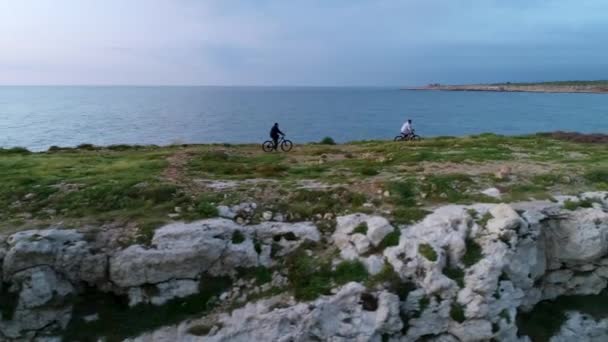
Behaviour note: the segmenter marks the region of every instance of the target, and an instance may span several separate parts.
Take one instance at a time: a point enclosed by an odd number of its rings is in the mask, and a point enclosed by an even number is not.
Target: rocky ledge
[[[449,205],[440,207],[416,224],[396,226],[381,216],[354,214],[330,219],[332,229],[320,229],[312,222],[268,222],[246,226],[225,218],[170,224],[156,230],[150,244],[100,249],[98,236],[71,229],[29,230],[0,238],[1,283],[0,338],[4,340],[78,340],[79,329],[108,340],[155,341],[312,341],[413,341],[421,339],[435,341],[526,341],[531,339],[518,319],[542,302],[567,296],[600,294],[608,285],[608,191],[556,197],[557,202],[539,201],[499,204]],[[591,317],[584,312],[568,311],[551,340],[566,341],[575,336],[599,341],[608,339],[608,320]],[[117,305],[125,306],[112,325],[120,326],[119,319],[148,314],[164,315],[169,306],[174,315],[143,328],[109,336],[103,330],[105,315]],[[194,300],[204,294],[206,299],[200,305]],[[571,205],[578,202],[589,204],[578,207]]]

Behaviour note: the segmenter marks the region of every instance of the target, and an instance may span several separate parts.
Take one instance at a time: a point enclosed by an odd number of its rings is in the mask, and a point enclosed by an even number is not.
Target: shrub
[[[443,271],[444,275],[453,280],[457,283],[459,287],[463,288],[464,286],[464,272],[462,269],[455,267],[445,267]]]
[[[377,169],[367,166],[369,167],[362,167],[364,168],[360,169],[360,173],[365,176],[374,176],[379,174],[379,172]]]
[[[398,229],[396,229],[386,235],[383,239],[378,246],[378,249],[383,250],[388,247],[397,246],[399,243],[401,231]]]
[[[486,212],[481,218],[476,220],[476,222],[479,226],[484,227],[486,227],[488,221],[493,218],[493,216],[490,212]]]
[[[595,169],[597,170],[592,170],[585,173],[584,177],[589,181],[595,183],[608,183],[608,169]]]
[[[432,246],[428,244],[424,243],[418,245],[418,252],[428,260],[433,262],[437,261],[438,256],[436,252]]]
[[[415,205],[415,193],[414,186],[412,182],[394,182],[390,185],[390,189],[397,203],[401,205],[410,206]]]
[[[466,251],[462,259],[463,264],[467,267],[471,267],[483,258],[482,248],[472,239],[466,239]]]
[[[333,138],[326,136],[328,137],[324,137],[319,143],[319,144],[326,145],[336,145],[335,140],[334,142]]]
[[[77,149],[86,150],[94,150],[97,148],[92,144],[88,143],[84,143],[82,144],[81,144],[76,147]]]
[[[357,233],[361,234],[366,235],[368,230],[368,227],[366,222],[363,222],[361,223],[355,227],[351,234],[355,234]]]
[[[411,224],[420,221],[426,217],[430,212],[422,209],[416,208],[398,208],[393,211],[393,219],[394,223],[399,224]]]
[[[23,147],[15,147],[7,149],[0,148],[0,154],[31,154],[32,152],[27,149]]]
[[[289,255],[286,261],[288,272],[288,279],[293,290],[294,297],[299,300],[312,300],[323,294],[328,294],[331,288],[331,271],[330,264],[326,262],[321,262],[306,254],[303,248]]]
[[[333,277],[336,283],[340,285],[353,281],[360,282],[367,279],[368,275],[367,271],[365,267],[358,259],[354,261],[345,261],[337,265],[335,270],[333,273]]]
[[[200,218],[206,218],[217,217],[219,214],[218,210],[215,206],[208,202],[204,201],[198,204],[196,208],[197,212],[198,213]]]
[[[231,240],[233,244],[239,244],[245,241],[245,237],[241,231],[239,230],[235,230],[234,232],[233,230],[232,238]]]
[[[579,208],[580,207],[585,208],[589,208],[593,207],[594,200],[588,199],[584,199],[582,200],[576,201],[566,200],[563,205],[565,209],[573,211]]]
[[[451,306],[450,313],[450,317],[455,321],[459,323],[463,323],[466,319],[463,306],[457,302],[453,302]]]

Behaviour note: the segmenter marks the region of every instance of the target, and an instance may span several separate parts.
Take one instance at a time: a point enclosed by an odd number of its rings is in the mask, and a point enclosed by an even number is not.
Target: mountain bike
[[[263,150],[266,152],[271,152],[277,150],[279,146],[281,150],[285,152],[289,152],[292,148],[293,147],[293,143],[289,140],[285,139],[285,137],[283,134],[278,141],[277,146],[275,146],[274,141],[270,140],[265,141],[262,145]]]
[[[402,133],[394,138],[394,141],[418,141],[422,139],[419,135],[415,134],[415,132],[413,129],[411,133],[406,135]]]

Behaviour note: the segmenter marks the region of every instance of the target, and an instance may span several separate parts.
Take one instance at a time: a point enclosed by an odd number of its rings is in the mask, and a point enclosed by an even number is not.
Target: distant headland
[[[429,84],[425,86],[417,87],[404,87],[403,90],[428,90],[451,91],[480,91],[503,92],[529,92],[552,93],[608,93],[608,80],[599,80],[595,81],[566,81],[544,82],[522,83],[516,83],[508,82],[504,83],[484,84],[452,85],[447,85],[436,83]]]

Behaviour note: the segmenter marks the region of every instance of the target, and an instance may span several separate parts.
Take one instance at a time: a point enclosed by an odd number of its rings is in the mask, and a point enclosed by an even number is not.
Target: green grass
[[[426,210],[418,208],[410,208],[398,207],[392,212],[393,218],[393,222],[397,224],[411,224],[420,221],[426,217],[430,212]]]
[[[330,263],[332,258],[309,256],[302,247],[288,256],[286,260],[286,265],[288,273],[288,278],[294,297],[299,300],[312,300],[321,295],[329,294],[332,287],[336,285],[340,285],[352,281],[362,282],[368,278],[368,274],[364,266],[358,261],[345,261],[337,265],[333,271]]]
[[[194,145],[161,147],[119,145],[104,147],[83,144],[77,148],[53,148],[43,153],[34,153],[21,148],[0,150],[0,231],[5,232],[59,224],[68,227],[81,227],[88,224],[101,225],[107,223],[137,226],[140,241],[150,240],[156,226],[172,220],[193,220],[217,216],[216,206],[220,204],[232,205],[246,201],[257,202],[260,207],[282,213],[289,221],[318,220],[315,215],[391,211],[394,224],[409,224],[421,220],[427,212],[420,208],[450,203],[467,203],[490,200],[478,194],[483,188],[496,185],[490,170],[487,174],[474,174],[478,164],[495,165],[511,159],[515,163],[541,163],[552,168],[550,172],[517,174],[518,182],[503,180],[499,185],[506,201],[549,198],[554,192],[569,193],[608,189],[608,151],[603,144],[589,144],[558,140],[545,136],[535,135],[515,137],[482,134],[469,137],[439,137],[408,144],[379,141],[354,142],[337,147],[317,144],[301,145],[289,153],[264,153],[258,145]],[[237,181],[236,188],[215,190],[202,185],[210,180]],[[339,188],[300,190],[298,182],[307,179]],[[437,164],[448,162],[457,166],[453,173],[432,172]],[[165,172],[170,166],[179,170],[178,178],[167,179]],[[170,165],[167,158],[178,155],[183,159],[182,164]],[[254,185],[238,181],[269,178]],[[319,155],[329,156],[324,163],[319,164]],[[388,199],[377,190],[391,192]],[[256,223],[260,213],[256,213],[251,221]],[[365,202],[373,203],[372,207],[362,207]]]
[[[360,208],[366,201],[366,196],[360,193],[353,192],[343,188],[338,188],[326,191],[324,190],[300,190],[289,195],[287,199],[281,202],[279,206],[279,210],[286,213],[295,221],[309,219],[318,214],[323,215],[327,213],[342,213],[347,210],[354,211]]]
[[[594,205],[593,204],[595,201],[588,199],[581,199],[583,200],[578,200],[574,201],[570,200],[566,200],[563,205],[565,209],[573,211],[579,208],[590,208]]]
[[[331,273],[331,265],[329,261],[325,260],[318,260],[306,254],[301,248],[288,256],[286,263],[288,274],[288,279],[295,298],[299,300],[312,300],[323,294],[328,294],[331,289],[331,284],[332,280]]]
[[[450,317],[455,321],[459,323],[463,323],[466,319],[465,314],[464,307],[460,304],[456,302],[453,302],[451,306],[450,313]]]
[[[379,172],[376,168],[368,166],[360,169],[359,172],[364,176],[374,176],[379,174]]]
[[[245,241],[246,238],[240,230],[235,230],[233,232],[231,240],[232,244],[240,244]]]
[[[262,154],[253,156],[241,154],[232,150],[228,152],[218,151],[209,151],[198,156],[192,159],[187,166],[189,173],[193,176],[202,173],[207,177],[216,178],[237,179],[254,178],[258,177],[267,178],[276,178],[285,175],[290,168],[283,164],[285,157],[280,154]]]
[[[240,269],[238,270],[239,278],[248,279],[256,279],[256,285],[260,285],[268,283],[272,280],[272,270],[267,268],[263,266],[257,266],[259,267]]]
[[[399,229],[396,229],[386,235],[378,245],[378,249],[380,250],[384,250],[386,248],[396,246],[399,244],[401,232]]]
[[[470,176],[459,174],[453,174],[449,175],[434,175],[427,177],[427,180],[421,185],[421,191],[427,194],[427,199],[431,201],[442,202],[459,203],[467,199],[466,190],[471,188],[473,184],[473,181]]]
[[[368,227],[366,222],[362,222],[354,228],[351,234],[355,234],[357,233],[361,234],[366,235],[368,230]]]
[[[486,212],[481,218],[476,219],[476,223],[481,227],[486,227],[489,220],[490,220],[494,217],[493,216],[490,212]]]
[[[416,201],[416,190],[413,183],[408,181],[409,182],[394,182],[390,184],[390,191],[396,203],[396,204],[406,206],[411,206],[415,205]]]
[[[467,267],[471,267],[483,258],[483,254],[481,246],[472,239],[467,239],[465,243],[466,243],[466,251],[462,259],[463,264]]]
[[[463,270],[457,267],[448,267],[446,266],[443,270],[444,275],[453,280],[457,283],[460,288],[464,288],[464,276],[465,274]]]
[[[384,288],[393,293],[398,295],[401,301],[405,301],[408,297],[409,293],[416,289],[416,285],[410,282],[402,280],[389,263],[385,263],[381,271],[377,274],[369,277],[365,284],[368,288],[372,288],[378,284],[382,284]]]
[[[594,169],[589,171],[584,174],[584,177],[589,181],[593,183],[599,183],[604,184],[608,183],[608,168],[604,169]]]
[[[337,265],[333,273],[333,278],[336,284],[341,285],[352,281],[361,282],[368,278],[368,274],[366,268],[360,261],[356,260],[354,261],[344,261]]]
[[[136,216],[144,210],[150,213],[166,212],[179,196],[179,189],[173,185],[160,181],[158,177],[167,164],[164,159],[168,151],[148,150],[117,152],[108,150],[94,151],[76,151],[51,153],[19,154],[11,153],[0,158],[0,177],[4,180],[0,185],[0,217],[5,219],[13,217],[22,212],[27,212],[37,219],[47,219],[50,210],[65,218],[84,218],[111,220],[117,217],[124,218],[132,215]],[[14,206],[15,202],[21,205]]]
[[[438,257],[437,253],[431,245],[424,243],[418,245],[418,253],[424,257],[428,260],[433,262],[437,261]]]

